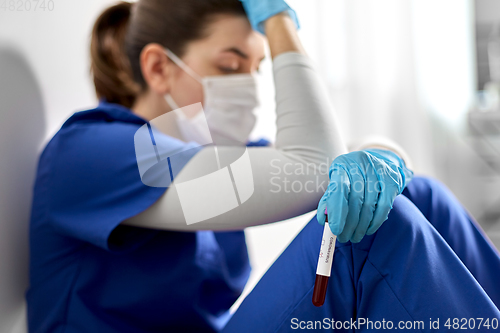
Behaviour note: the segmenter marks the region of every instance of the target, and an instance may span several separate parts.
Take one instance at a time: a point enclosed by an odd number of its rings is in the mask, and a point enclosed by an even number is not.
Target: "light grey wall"
[[[476,0],[476,20],[480,22],[492,22],[500,20],[500,1],[496,0]]]
[[[94,20],[102,8],[112,2],[94,0],[82,2],[53,0],[53,10],[28,10],[18,11],[17,0],[14,10],[0,8],[0,333],[21,333],[26,331],[26,324],[24,296],[28,283],[28,226],[34,175],[38,154],[45,141],[54,134],[66,118],[75,111],[94,105],[96,101],[93,92],[88,69],[88,54],[89,34]]]
[[[475,17],[476,23],[475,27],[476,31],[476,47],[477,69],[477,76],[478,80],[476,89],[481,90],[484,88],[484,84],[490,80],[487,47],[488,43],[488,39],[493,28],[494,23],[500,23],[500,1],[496,0],[475,0]]]
[[[38,146],[43,137],[45,130],[45,116],[40,87],[30,66],[23,55],[14,49],[0,46],[0,99],[1,103],[0,114],[0,332],[9,332],[19,319],[23,318],[24,304],[23,296],[28,282],[28,226],[31,198],[31,191],[34,175]]]
[[[92,24],[101,10],[114,2],[109,0],[91,0],[83,2],[53,0],[54,6],[53,10],[21,11],[0,10],[0,46],[9,47],[14,47],[22,54],[33,69],[34,75],[38,80],[42,91],[44,105],[46,110],[47,128],[46,139],[54,134],[66,118],[76,111],[87,108],[96,102],[89,74],[89,46]]]

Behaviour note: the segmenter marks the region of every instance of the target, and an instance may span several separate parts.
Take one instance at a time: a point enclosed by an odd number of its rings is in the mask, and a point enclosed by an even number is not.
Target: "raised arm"
[[[328,167],[335,157],[347,151],[340,134],[339,126],[325,88],[320,78],[304,51],[297,35],[295,24],[287,14],[282,13],[274,16],[267,20],[264,27],[269,42],[273,60],[273,68],[276,91],[277,134],[274,147],[270,148],[249,147],[248,152],[252,169],[254,184],[254,192],[248,200],[235,208],[223,214],[204,221],[187,225],[178,195],[176,185],[206,173],[206,169],[213,159],[214,147],[206,147],[196,154],[185,166],[162,197],[147,210],[123,222],[125,224],[151,228],[182,231],[207,230],[236,230],[251,226],[264,224],[284,220],[314,210],[328,185]],[[217,147],[218,154],[228,156],[238,154],[242,147]],[[213,195],[217,196],[217,188],[213,188]],[[238,172],[236,165],[233,169],[233,174]]]

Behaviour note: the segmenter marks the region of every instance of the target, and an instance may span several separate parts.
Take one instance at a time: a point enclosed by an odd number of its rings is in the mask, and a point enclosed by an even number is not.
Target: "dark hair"
[[[141,71],[139,59],[143,48],[150,43],[157,43],[169,48],[173,52],[182,57],[189,42],[204,38],[206,34],[206,27],[211,21],[215,14],[246,15],[240,0],[140,0],[136,3],[120,2],[108,8],[98,17],[93,28],[91,42],[91,70],[96,91],[98,98],[104,98],[109,102],[131,107],[137,95],[147,87]]]

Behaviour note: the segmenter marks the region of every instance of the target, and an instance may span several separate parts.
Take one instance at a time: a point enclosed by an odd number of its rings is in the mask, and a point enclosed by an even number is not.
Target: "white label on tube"
[[[322,241],[319,256],[316,274],[319,275],[327,276],[329,277],[331,273],[331,269],[335,247],[336,240],[336,236],[331,232],[329,225],[325,222]]]

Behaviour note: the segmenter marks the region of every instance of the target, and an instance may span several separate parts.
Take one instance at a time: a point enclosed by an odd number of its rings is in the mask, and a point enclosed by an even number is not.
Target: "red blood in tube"
[[[329,277],[317,274],[316,275],[312,301],[315,306],[318,307],[322,306],[324,304]]]
[[[316,274],[315,284],[314,287],[312,301],[315,306],[318,307],[322,306],[324,304],[329,277],[324,275]],[[328,223],[328,216],[326,216],[325,223]],[[325,208],[325,213],[326,215],[327,211]]]

